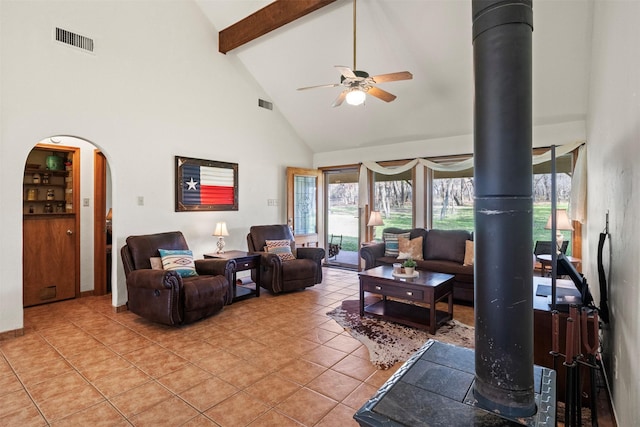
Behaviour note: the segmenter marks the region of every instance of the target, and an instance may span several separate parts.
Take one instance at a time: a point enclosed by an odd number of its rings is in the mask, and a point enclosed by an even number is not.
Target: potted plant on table
[[[416,261],[411,258],[407,258],[403,263],[405,274],[409,275],[413,275],[416,267],[417,265]]]

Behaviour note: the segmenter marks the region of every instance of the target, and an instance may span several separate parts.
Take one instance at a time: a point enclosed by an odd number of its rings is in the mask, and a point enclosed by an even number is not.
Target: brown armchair
[[[182,232],[175,231],[155,234],[127,237],[126,244],[120,250],[125,273],[128,293],[128,309],[133,312],[149,320],[169,325],[177,325],[190,323],[212,315],[221,310],[225,304],[230,304],[233,296],[230,279],[233,273],[235,260],[213,259],[195,260],[196,276],[183,277],[175,271],[168,271],[160,269],[152,269],[151,258],[159,256],[158,249],[185,250],[188,246]]]
[[[268,225],[252,226],[247,236],[247,243],[249,252],[261,252],[260,266],[261,270],[259,286],[276,293],[306,288],[322,282],[322,271],[321,262],[325,255],[324,248],[306,247],[296,249],[294,238],[290,229],[287,225]],[[296,259],[282,261],[280,257],[274,253],[265,252],[266,240],[289,240],[292,252]],[[252,280],[257,281],[256,273],[252,270]]]

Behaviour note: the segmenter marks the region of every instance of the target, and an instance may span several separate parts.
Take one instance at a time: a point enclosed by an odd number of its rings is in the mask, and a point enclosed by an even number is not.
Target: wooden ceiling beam
[[[337,0],[277,0],[254,13],[219,32],[219,52],[224,54],[257,38],[312,12],[336,1]]]

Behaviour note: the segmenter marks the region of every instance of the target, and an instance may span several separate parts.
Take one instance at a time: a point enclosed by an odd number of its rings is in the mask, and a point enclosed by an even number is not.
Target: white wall
[[[420,157],[432,157],[462,154],[469,154],[473,152],[473,135],[462,135],[452,137],[413,141],[369,147],[319,153],[314,154],[314,166],[318,167],[359,163],[363,161],[378,161],[408,159]],[[550,125],[542,125],[534,126],[533,133],[533,147],[548,147],[552,145],[561,145],[578,141],[584,141],[586,137],[585,128],[585,122],[581,120]]]
[[[637,425],[640,418],[640,370],[638,364],[640,357],[640,252],[640,224],[637,216],[640,211],[640,170],[638,163],[640,148],[640,35],[640,2],[622,1],[596,1],[595,7],[588,123],[588,195],[587,239],[584,249],[588,258],[586,275],[598,296],[597,247],[599,234],[606,228],[605,214],[609,211],[610,248],[605,253],[609,291],[609,303],[612,321],[604,331],[604,353],[612,388],[614,408],[619,426]]]
[[[58,2],[40,1],[0,1],[0,100],[0,168],[2,179],[0,183],[0,225],[2,238],[0,242],[0,332],[19,329],[23,326],[22,295],[22,177],[25,159],[34,144],[51,135],[71,135],[89,141],[105,153],[112,173],[114,222],[114,248],[120,248],[128,235],[181,229],[196,255],[212,250],[216,240],[211,234],[216,221],[226,220],[231,235],[226,239],[228,248],[246,249],[245,237],[250,225],[285,221],[285,166],[311,167],[311,153],[277,112],[257,108],[257,99],[267,97],[232,56],[217,53],[217,34],[191,1],[148,1],[120,2],[99,0]],[[176,155],[239,163],[239,211],[215,212],[174,212],[174,159]],[[55,25],[95,39],[95,54],[88,54],[53,42],[53,32]],[[114,263],[114,306],[126,303],[126,289],[119,256]],[[267,207],[267,199],[279,199],[279,207]],[[138,196],[144,197],[144,206],[137,206]]]

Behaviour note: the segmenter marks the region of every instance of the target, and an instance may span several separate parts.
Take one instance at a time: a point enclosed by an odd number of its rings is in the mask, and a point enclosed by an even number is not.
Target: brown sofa
[[[465,254],[466,240],[473,240],[473,234],[464,230],[445,230],[417,228],[411,229],[387,228],[382,232],[397,234],[409,232],[412,239],[423,236],[423,260],[416,260],[418,269],[446,273],[454,275],[454,299],[473,304],[474,300],[474,265],[463,265]],[[385,256],[385,242],[365,246],[360,249],[360,255],[365,261],[365,270],[382,265],[390,265],[396,262],[401,262],[395,257]]]
[[[169,325],[187,324],[215,314],[222,309],[224,305],[232,303],[233,293],[230,279],[235,268],[235,261],[220,259],[195,260],[196,275],[189,277],[182,277],[177,272],[151,268],[151,258],[159,256],[158,249],[181,250],[189,249],[182,232],[176,231],[149,235],[129,236],[126,240],[126,244],[120,250],[126,278],[128,297],[128,310],[152,321]]]

